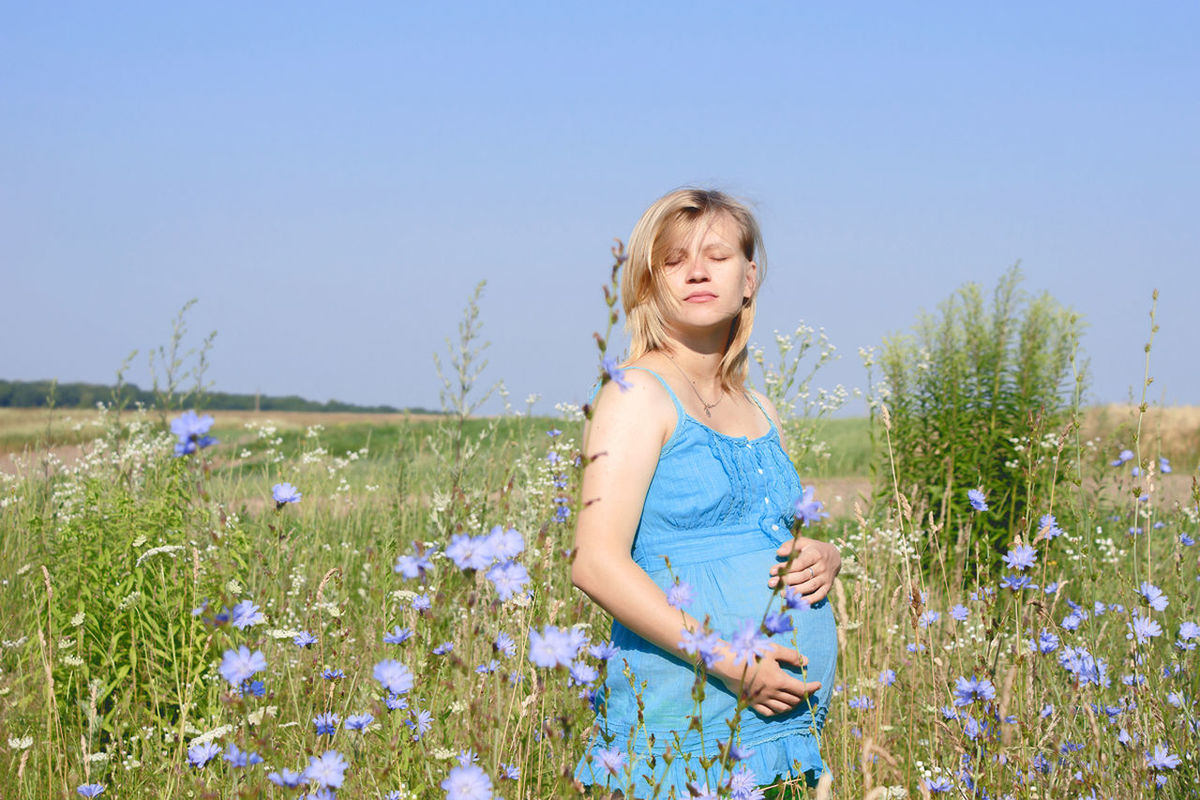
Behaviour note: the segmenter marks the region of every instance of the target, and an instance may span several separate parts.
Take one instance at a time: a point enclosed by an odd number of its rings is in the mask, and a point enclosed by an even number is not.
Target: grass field
[[[421,419],[367,415],[218,414],[211,432],[221,442],[178,459],[160,415],[26,412],[0,412],[0,442],[19,458],[0,474],[0,743],[5,798],[68,797],[80,786],[104,785],[106,797],[295,797],[303,789],[369,798],[581,797],[570,776],[591,732],[587,700],[606,662],[576,647],[570,666],[540,666],[531,650],[538,637],[573,627],[593,645],[605,641],[609,623],[567,577],[580,467],[579,422],[551,418]],[[904,514],[904,499],[877,489],[870,466],[890,464],[879,430],[873,440],[864,419],[830,419],[818,429],[832,456],[800,468],[836,513],[806,533],[838,542],[845,564],[832,598],[839,625],[840,672],[821,747],[838,796],[1191,797],[1200,778],[1197,667],[1200,512],[1189,489],[1197,467],[1197,409],[1154,410],[1141,421],[1144,458],[1170,457],[1172,474],[1110,466],[1138,423],[1126,408],[1089,410],[1075,444],[1077,478],[1037,511],[1057,514],[1057,527],[1031,520],[1013,569],[977,577],[939,567],[939,555],[970,531],[940,531]],[[521,550],[466,570],[451,555],[466,535],[479,544],[495,526],[520,533]],[[779,784],[767,796],[811,796],[824,790]],[[278,500],[271,488],[286,481],[302,495]],[[738,765],[718,759],[725,780]],[[862,495],[857,519],[849,495]]]

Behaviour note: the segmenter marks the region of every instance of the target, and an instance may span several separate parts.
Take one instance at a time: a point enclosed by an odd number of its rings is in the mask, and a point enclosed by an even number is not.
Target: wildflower
[[[492,782],[484,770],[475,764],[457,766],[452,768],[447,778],[440,783],[440,787],[446,791],[446,800],[490,800],[492,796]]]
[[[1153,610],[1160,611],[1165,610],[1169,602],[1165,594],[1156,586],[1147,582],[1143,582],[1140,588],[1140,592]]]
[[[516,649],[516,644],[509,634],[501,631],[497,636],[493,646],[495,650],[509,657],[515,655]]]
[[[568,631],[562,630],[552,625],[545,625],[541,633],[531,629],[529,633],[530,643],[529,657],[531,662],[540,667],[552,668],[558,666],[569,667],[574,659],[578,649]]]
[[[394,693],[388,693],[384,699],[385,704],[388,709],[392,711],[399,710],[403,710],[408,707],[408,703],[407,699]]]
[[[1195,545],[1195,540],[1186,533],[1181,533],[1179,539],[1180,543],[1184,546],[1189,547]]]
[[[383,643],[394,644],[401,644],[406,641],[411,637],[412,633],[411,629],[401,628],[398,624],[390,631],[384,633],[382,639]]]
[[[444,552],[461,570],[481,570],[489,566],[494,560],[493,553],[489,540],[485,537],[474,537],[467,534],[455,534]]]
[[[850,708],[867,710],[875,708],[875,704],[872,698],[865,695],[859,695],[847,701]]]
[[[345,727],[350,730],[364,731],[374,720],[373,714],[368,713],[364,713],[356,715],[352,715],[346,718],[345,723]]]
[[[285,768],[279,771],[274,771],[268,774],[267,779],[279,786],[287,788],[295,788],[300,786],[304,781],[303,773]]]
[[[444,655],[452,651],[454,646],[452,641],[446,641],[434,647],[431,652],[435,655]]]
[[[305,769],[303,774],[306,781],[315,781],[321,786],[336,789],[341,787],[344,781],[344,773],[348,766],[343,756],[335,750],[328,750],[320,757],[310,756],[309,766]]]
[[[1061,623],[1061,626],[1068,631],[1076,631],[1084,619],[1078,612],[1071,612],[1065,617]]]
[[[1159,457],[1160,469],[1161,474],[1168,474],[1172,472],[1172,469],[1169,460],[1165,457],[1161,456]]]
[[[178,440],[174,449],[174,456],[178,457],[189,454],[217,443],[218,440],[206,434],[215,421],[211,415],[198,416],[195,411],[190,409],[172,421],[170,426],[172,433],[176,434]]]
[[[793,622],[790,616],[784,613],[775,612],[767,614],[762,625],[769,635],[784,633],[793,629]]]
[[[594,667],[582,661],[575,661],[569,669],[570,685],[575,686],[590,686],[599,676],[598,670]]]
[[[666,598],[669,605],[674,608],[682,610],[693,602],[693,590],[690,584],[683,582],[676,578],[675,582],[666,590]]]
[[[602,361],[602,368],[607,377],[618,385],[622,391],[628,390],[632,385],[625,377],[625,370],[620,368],[618,359],[614,356],[605,356]]]
[[[494,526],[488,535],[487,542],[496,560],[505,561],[517,558],[524,551],[524,540],[520,533],[512,528],[504,529],[500,526]]]
[[[620,648],[614,644],[611,640],[593,645],[588,649],[591,655],[599,660],[606,661],[614,657],[620,652]]]
[[[959,717],[958,711],[952,706],[943,706],[940,710],[944,720],[950,721]]]
[[[1055,515],[1049,513],[1042,516],[1039,521],[1039,532],[1043,535],[1045,539],[1051,540],[1065,533],[1058,527]]]
[[[248,693],[256,697],[261,697],[265,696],[265,684],[260,680],[253,680],[245,683],[236,689],[239,694]]]
[[[767,638],[761,634],[758,627],[753,620],[746,620],[731,639],[729,644],[729,648],[734,657],[734,664],[742,662],[748,665],[752,664],[757,656],[762,656],[771,652],[772,648],[771,644]]]
[[[920,784],[931,793],[945,793],[949,792],[953,789],[954,785],[953,781],[948,776],[940,776],[922,780]]]
[[[988,510],[988,506],[986,502],[984,493],[978,489],[969,489],[967,493],[968,499],[970,504],[975,511],[980,512]]]
[[[232,624],[240,630],[243,630],[256,624],[260,624],[264,622],[265,618],[257,605],[249,600],[245,600],[236,604],[231,613]]]
[[[406,666],[392,659],[384,659],[374,666],[373,676],[386,689],[394,694],[405,694],[413,688],[413,674]]]
[[[273,485],[272,492],[272,496],[276,503],[276,510],[280,509],[287,504],[300,502],[302,495],[295,486],[286,482]]]
[[[699,630],[693,631],[685,628],[681,630],[682,638],[678,645],[679,649],[686,653],[700,656],[706,668],[712,668],[721,658],[717,648],[721,643],[718,633]]]
[[[307,631],[299,631],[293,638],[293,643],[298,647],[305,648],[317,643],[317,638]]]
[[[427,710],[414,710],[413,719],[408,723],[414,730],[414,739],[418,739],[431,729],[433,720],[431,712]]]
[[[1130,631],[1127,635],[1127,639],[1133,639],[1135,636],[1139,643],[1143,643],[1152,638],[1160,636],[1162,633],[1161,625],[1155,620],[1148,618],[1143,618],[1135,612],[1133,615],[1132,622],[1128,624]]]
[[[220,746],[214,742],[209,741],[190,746],[187,752],[187,761],[189,765],[198,768],[204,767],[207,763],[220,754],[221,750]]]
[[[427,593],[414,596],[411,602],[413,609],[419,611],[431,609],[431,601]]]
[[[491,659],[489,662],[476,666],[475,672],[479,674],[492,674],[499,666],[499,662],[495,659]]]
[[[1181,760],[1179,756],[1170,753],[1166,744],[1162,743],[1155,746],[1153,754],[1146,753],[1146,759],[1147,767],[1153,770],[1158,770],[1173,769],[1177,767],[1181,764]]]
[[[1009,550],[1007,554],[1001,558],[1010,569],[1022,570],[1032,567],[1035,563],[1037,554],[1035,549],[1029,545],[1019,544],[1014,548]]]
[[[432,568],[432,563],[430,559],[431,553],[427,552],[423,553],[418,551],[413,555],[399,555],[394,566],[394,571],[401,574],[406,578],[412,579],[424,576],[426,572]],[[417,548],[417,544],[413,543],[414,552]]]
[[[995,687],[988,678],[978,679],[973,675],[969,680],[964,677],[958,677],[954,691],[955,697],[955,704],[960,707],[970,705],[977,699],[983,701],[995,699]]]
[[[787,586],[784,591],[784,600],[786,607],[790,610],[807,610],[811,607],[809,601],[804,597],[796,586]]]
[[[1043,654],[1047,654],[1056,650],[1059,644],[1059,638],[1052,632],[1042,629],[1037,639],[1028,641],[1029,647],[1032,652],[1040,652]]]
[[[315,727],[315,731],[318,736],[325,735],[334,736],[339,719],[339,715],[333,712],[327,712],[317,716],[312,720]]]
[[[1200,625],[1190,621],[1185,621],[1179,625],[1178,638],[1181,642],[1200,639]]]
[[[345,674],[343,670],[339,668],[325,668],[322,673],[322,677],[327,680],[334,680],[344,678]]]
[[[1124,449],[1119,454],[1116,460],[1112,461],[1110,465],[1116,467],[1123,465],[1134,458],[1132,450]]]
[[[521,774],[519,766],[501,763],[501,770],[500,779],[515,780],[519,779]]]
[[[961,604],[956,604],[949,612],[952,618],[957,621],[960,622],[966,621],[969,615],[969,609],[965,606]]]
[[[1026,588],[1032,588],[1037,589],[1036,585],[1031,583],[1031,578],[1027,575],[1022,574],[1020,575],[1007,575],[1002,578],[1000,584],[1002,588],[1007,588],[1015,592],[1019,591]]]
[[[105,791],[105,786],[97,783],[95,784],[83,784],[77,787],[77,793],[82,796],[87,797],[96,797]]]
[[[223,758],[236,768],[240,768],[254,765],[263,762],[262,757],[256,753],[240,750],[235,743],[231,742],[227,745]]]
[[[921,628],[927,628],[940,619],[940,613],[932,610],[927,610],[921,614],[918,621]]]
[[[1044,719],[1050,716],[1054,713],[1054,705],[1048,703],[1044,705],[1039,714],[1040,718]]]
[[[487,579],[492,582],[501,601],[507,601],[515,594],[523,591],[525,584],[529,582],[530,578],[526,568],[517,561],[508,561],[505,563],[492,566],[486,574]]]
[[[879,674],[878,681],[881,685],[890,686],[894,684],[897,676],[895,671],[892,669],[885,669]]]
[[[758,781],[753,771],[743,765],[733,772],[729,780],[730,796],[733,800],[762,800],[764,793],[757,787]]]
[[[252,654],[244,644],[235,651],[231,649],[224,652],[222,664],[219,669],[221,675],[233,686],[238,687],[251,678],[255,673],[265,670],[267,666],[266,660],[261,651],[254,651]]]
[[[823,518],[828,517],[828,513],[823,511],[823,503],[814,499],[814,486],[802,487],[802,495],[794,501],[793,508],[796,519],[801,521],[802,525],[806,527],[811,523],[817,522]]]

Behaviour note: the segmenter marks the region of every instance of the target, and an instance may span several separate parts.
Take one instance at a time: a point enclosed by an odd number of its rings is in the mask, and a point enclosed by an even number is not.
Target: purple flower
[[[927,628],[940,619],[940,613],[932,610],[927,610],[920,615],[918,622],[921,628]]]
[[[783,594],[786,607],[790,610],[800,610],[802,611],[810,609],[810,604],[797,587],[789,585],[785,589]]]
[[[517,530],[511,528],[505,529],[500,526],[494,526],[486,538],[496,560],[505,561],[517,558],[524,551],[524,539]]]
[[[229,742],[223,758],[236,768],[241,768],[254,765],[263,762],[262,757],[256,753],[240,750],[235,743]]]
[[[969,617],[969,609],[961,604],[956,604],[949,612],[951,617],[958,622],[963,622]]]
[[[412,720],[408,723],[414,730],[414,740],[418,739],[431,729],[433,720],[431,712],[427,710],[415,709]]]
[[[972,675],[972,678],[958,677],[954,691],[955,697],[955,705],[961,707],[970,705],[976,700],[985,701],[995,699],[995,688],[991,681],[986,678],[979,679]]]
[[[1146,600],[1150,607],[1157,611],[1163,611],[1169,603],[1168,599],[1161,589],[1154,585],[1148,582],[1143,582],[1140,588],[1140,592]]]
[[[339,668],[325,668],[322,673],[322,677],[327,680],[334,680],[344,678],[345,674],[343,670]]]
[[[875,708],[875,704],[872,698],[865,695],[859,695],[850,699],[847,704],[849,708],[867,710]]]
[[[814,499],[814,486],[802,487],[802,495],[794,501],[793,508],[795,518],[801,521],[803,526],[807,527],[811,523],[817,522],[823,518],[828,517],[828,513],[822,511],[823,503]]]
[[[1127,635],[1127,640],[1136,637],[1138,643],[1143,643],[1152,638],[1160,636],[1163,632],[1161,626],[1157,621],[1147,618],[1142,618],[1139,614],[1135,612],[1132,617],[1132,622],[1128,624],[1130,631]]]
[[[594,667],[582,661],[575,661],[569,669],[570,685],[575,686],[590,686],[599,676],[598,670]]]
[[[221,675],[233,686],[239,687],[256,673],[266,669],[267,663],[261,651],[255,651],[251,653],[245,645],[241,645],[236,651],[231,649],[224,652],[222,664],[219,669]]]
[[[1002,578],[1000,584],[1002,588],[1007,588],[1015,592],[1027,588],[1032,588],[1036,589],[1037,587],[1031,583],[1031,578],[1027,575],[1022,574],[1020,575],[1007,575]]]
[[[232,624],[240,630],[265,622],[265,618],[257,605],[249,600],[245,600],[236,604],[231,613]]]
[[[1124,449],[1119,454],[1116,460],[1112,461],[1110,465],[1116,467],[1121,466],[1134,458],[1132,450]]]
[[[1019,543],[1015,548],[1010,549],[1006,555],[1001,558],[1010,569],[1022,570],[1032,567],[1036,561],[1037,553],[1033,547]]]
[[[368,713],[364,713],[356,715],[352,715],[346,718],[345,723],[345,727],[350,730],[364,731],[374,720],[373,714]]]
[[[1163,474],[1168,474],[1172,472],[1172,469],[1169,460],[1165,457],[1160,456],[1159,460],[1160,464],[1160,472]]]
[[[417,545],[414,541],[413,545],[415,554],[398,556],[394,567],[394,571],[401,574],[406,578],[411,579],[423,577],[428,570],[432,568],[432,563],[430,559],[431,552],[420,553],[417,549]]]
[[[272,496],[276,503],[276,510],[281,509],[285,504],[296,503],[300,501],[302,495],[295,486],[286,482],[273,485],[272,492]]]
[[[545,625],[541,633],[531,629],[529,633],[530,643],[529,657],[531,662],[537,666],[547,668],[553,668],[557,666],[569,667],[582,644],[569,630],[562,630],[552,625]]]
[[[105,786],[101,784],[96,783],[94,784],[82,784],[77,787],[77,793],[85,797],[96,797],[105,791]]]
[[[413,688],[413,673],[404,664],[392,659],[384,659],[375,665],[373,675],[376,680],[382,684],[385,689],[394,694],[405,694]]]
[[[349,767],[343,756],[335,750],[328,750],[320,757],[310,756],[309,764],[303,774],[306,781],[315,781],[321,786],[336,789],[341,787],[344,781],[344,772]]]
[[[674,608],[682,610],[693,602],[693,590],[690,584],[681,581],[677,578],[674,583],[666,590],[666,597],[668,604]]]
[[[786,632],[794,629],[793,620],[785,613],[774,612],[766,615],[763,622],[763,627],[769,635],[773,635]]]
[[[731,800],[761,800],[765,797],[763,791],[758,788],[758,780],[755,774],[747,766],[743,765],[732,773],[729,782]]]
[[[1173,769],[1177,767],[1181,764],[1181,760],[1179,756],[1170,753],[1165,742],[1155,746],[1153,754],[1146,752],[1146,759],[1147,767],[1153,770],[1158,770]]]
[[[721,656],[717,649],[721,643],[720,635],[715,632],[699,630],[694,631],[684,628],[681,632],[682,638],[678,645],[679,649],[686,653],[700,656],[706,668],[710,668],[718,662]]]
[[[497,636],[493,645],[495,650],[509,657],[515,655],[516,649],[516,645],[513,639],[506,632],[500,632]]]
[[[1051,540],[1065,533],[1058,527],[1055,515],[1049,513],[1042,516],[1039,521],[1039,533],[1042,533],[1047,540]]]
[[[891,669],[885,669],[879,674],[878,681],[881,685],[890,686],[894,684],[897,676],[895,671]]]
[[[617,358],[613,356],[605,356],[602,361],[602,368],[607,377],[618,385],[622,391],[628,390],[632,385],[625,377],[625,371],[619,367],[619,362]]]
[[[216,438],[206,435],[214,421],[211,415],[198,416],[195,410],[188,410],[170,423],[171,430],[178,438],[173,454],[178,457],[192,453],[217,443]]]
[[[453,641],[446,641],[434,647],[431,652],[435,655],[444,655],[452,651],[454,646]]]
[[[317,716],[313,720],[316,735],[326,735],[330,736],[334,735],[339,719],[339,715],[333,712],[327,712]]]
[[[953,782],[948,776],[938,776],[927,779],[923,779],[919,782],[931,793],[946,793],[951,791],[955,787]]]
[[[287,788],[295,788],[300,786],[304,781],[303,773],[284,768],[279,771],[274,771],[268,774],[267,779],[279,786]]]
[[[493,796],[491,780],[482,768],[474,764],[453,767],[448,776],[440,783],[440,787],[446,792],[446,800],[490,800]]]
[[[506,602],[515,594],[523,592],[525,584],[530,581],[530,577],[525,567],[517,561],[508,561],[502,564],[497,564],[491,567],[486,574],[487,579],[493,584],[501,601]]]
[[[431,600],[427,594],[419,594],[412,598],[412,609],[419,611],[431,609]]]
[[[971,506],[975,511],[980,512],[988,510],[988,506],[986,502],[984,493],[978,489],[969,489],[967,492],[968,499]]]
[[[298,647],[308,647],[318,642],[317,638],[307,631],[301,631],[293,637],[293,643]]]
[[[412,634],[411,630],[407,628],[401,628],[398,624],[392,631],[384,633],[382,639],[383,643],[396,644],[401,644],[410,638]]]
[[[589,649],[590,654],[599,660],[606,661],[616,656],[621,650],[610,640],[593,645]]]
[[[615,777],[624,766],[626,758],[626,754],[615,747],[614,748],[602,749],[598,752],[599,761],[602,768]]]
[[[489,539],[483,536],[475,537],[465,534],[455,534],[444,552],[461,570],[479,570],[487,568],[494,560],[494,553]]]
[[[210,741],[205,743],[194,744],[190,746],[187,752],[187,760],[189,765],[198,768],[204,767],[207,763],[220,754],[221,750],[220,746],[214,742]]]
[[[1059,644],[1059,638],[1052,632],[1043,629],[1040,633],[1038,639],[1029,641],[1029,647],[1032,652],[1040,652],[1043,654],[1051,653],[1057,649]]]
[[[735,665],[740,662],[750,665],[755,661],[756,657],[766,655],[773,649],[769,639],[760,633],[759,627],[753,620],[746,620],[730,640],[729,648],[734,657]]]

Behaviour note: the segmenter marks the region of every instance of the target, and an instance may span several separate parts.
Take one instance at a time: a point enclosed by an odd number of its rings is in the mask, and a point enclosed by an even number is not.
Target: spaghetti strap
[[[650,374],[656,378],[667,392],[675,406],[680,422],[688,416],[684,410],[680,401],[670,386],[661,375],[650,369],[639,366],[629,366],[624,368],[625,370],[634,369],[646,372]]]
[[[769,430],[774,430],[775,426],[774,421],[752,391],[747,391],[746,394],[758,407],[768,422],[769,426]]]

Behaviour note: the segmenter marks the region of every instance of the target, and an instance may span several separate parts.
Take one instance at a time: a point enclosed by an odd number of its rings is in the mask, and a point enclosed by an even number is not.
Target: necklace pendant
[[[707,407],[705,409],[706,417],[711,418],[711,409]]]

